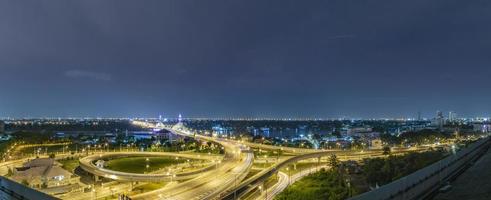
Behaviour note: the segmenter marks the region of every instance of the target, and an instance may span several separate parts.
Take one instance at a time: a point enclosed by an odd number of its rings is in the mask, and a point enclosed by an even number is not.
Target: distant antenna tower
[[[182,122],[182,115],[180,114],[179,113],[178,122]]]

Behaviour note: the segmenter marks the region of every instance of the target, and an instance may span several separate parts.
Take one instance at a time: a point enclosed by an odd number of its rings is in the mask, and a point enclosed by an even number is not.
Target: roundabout
[[[223,156],[206,155],[198,154],[170,153],[171,152],[113,152],[109,153],[98,153],[84,157],[79,160],[80,167],[87,172],[93,175],[97,178],[102,177],[118,181],[139,182],[158,182],[169,181],[184,180],[193,178],[204,172],[215,169],[216,165],[221,162]],[[136,158],[134,161],[146,162],[144,161],[150,162],[149,158],[155,160],[159,158],[163,159],[174,158],[177,160],[181,159],[186,161],[195,160],[209,161],[200,168],[182,172],[165,171],[159,170],[148,173],[133,173],[108,169],[104,167],[104,162],[113,159],[119,159],[122,158]],[[130,163],[135,164],[141,165],[141,163]],[[179,164],[183,162],[175,162]],[[144,158],[146,159],[138,159],[139,158]]]

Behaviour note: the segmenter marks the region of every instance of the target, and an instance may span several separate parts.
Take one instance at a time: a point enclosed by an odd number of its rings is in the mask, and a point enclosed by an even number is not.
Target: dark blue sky
[[[324,1],[250,0],[246,1],[226,0],[154,0],[137,1],[131,0],[83,1],[49,0],[0,1],[0,116],[24,117],[63,116],[81,117],[88,116],[157,116],[162,113],[166,116],[175,116],[179,112],[192,117],[404,117],[415,117],[420,110],[425,116],[433,116],[436,110],[455,111],[461,116],[485,116],[490,115],[491,103],[491,2],[484,0],[467,1],[447,0],[413,0],[409,1],[387,0],[350,0]]]

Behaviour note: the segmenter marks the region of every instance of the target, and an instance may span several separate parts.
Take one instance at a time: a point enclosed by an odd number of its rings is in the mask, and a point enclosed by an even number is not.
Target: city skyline
[[[165,119],[212,119],[210,120],[216,119],[225,120],[229,119],[234,120],[340,120],[344,119],[357,120],[428,120],[442,117],[450,120],[461,119],[490,119],[490,116],[481,116],[475,115],[467,116],[463,116],[453,110],[447,111],[436,110],[432,115],[422,115],[422,112],[418,112],[411,116],[382,117],[369,117],[347,116],[192,116],[194,115],[184,117],[180,111],[178,114],[165,114],[161,112],[156,115],[140,116],[136,115],[124,116],[45,116],[0,116],[0,119],[95,119],[99,118],[104,119],[139,119],[137,118],[158,119],[162,120]]]

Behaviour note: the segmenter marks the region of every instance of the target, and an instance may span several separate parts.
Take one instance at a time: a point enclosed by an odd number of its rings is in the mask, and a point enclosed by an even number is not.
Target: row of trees
[[[369,185],[373,186],[386,184],[412,173],[433,163],[443,158],[445,154],[440,151],[428,151],[430,152],[415,153],[411,153],[401,156],[389,156],[386,158],[380,158],[364,159],[363,172]]]
[[[383,134],[381,135],[381,139],[384,143],[392,145],[409,144],[426,144],[433,143],[447,139],[453,138],[454,136],[450,134],[446,134],[438,131],[437,130],[423,129],[425,130],[415,131],[405,132],[398,136],[396,136],[388,134]]]

